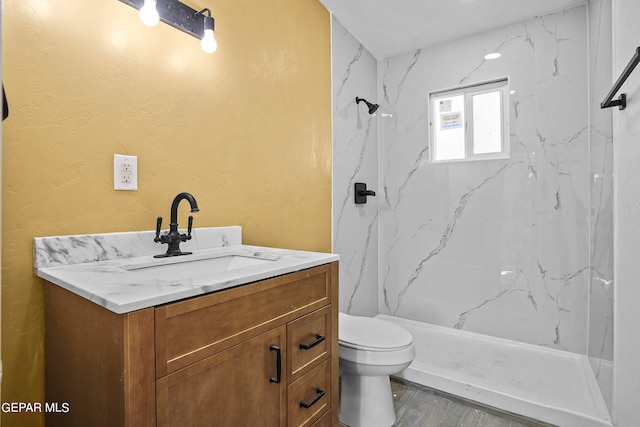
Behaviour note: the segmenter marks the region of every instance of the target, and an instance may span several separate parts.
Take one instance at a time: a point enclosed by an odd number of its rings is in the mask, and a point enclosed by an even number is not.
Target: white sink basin
[[[186,256],[179,259],[171,259],[179,262],[176,262],[127,269],[130,271],[164,281],[181,281],[187,284],[199,285],[211,280],[212,276],[234,270],[272,262],[274,259],[265,258],[241,255],[222,255],[220,256],[202,259],[190,260]]]

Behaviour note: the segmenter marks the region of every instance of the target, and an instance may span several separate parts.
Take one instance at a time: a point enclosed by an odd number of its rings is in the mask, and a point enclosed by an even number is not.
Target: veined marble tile
[[[376,59],[333,17],[332,26],[333,101],[334,105],[333,130],[333,252],[340,254],[340,310],[351,314],[372,315],[377,313],[378,277],[377,260],[378,234],[378,197],[369,197],[366,204],[354,204],[354,183],[365,182],[369,188],[379,194],[377,165],[378,137],[378,121],[382,111],[370,116],[364,103],[356,104],[355,98],[360,97],[377,104],[376,85]]]
[[[334,19],[333,24],[334,96],[334,251],[341,254],[341,310],[366,313],[375,312],[375,264],[378,260],[379,311],[426,322],[582,353],[588,351],[595,361],[610,358],[612,259],[611,117],[599,111],[598,99],[589,99],[589,94],[607,90],[611,70],[597,69],[611,61],[595,59],[606,56],[607,15],[611,0],[601,0],[438,46],[425,48],[375,62],[363,46]],[[428,143],[429,125],[427,106],[429,92],[508,76],[511,91],[510,107],[511,158],[507,160],[429,164]],[[352,202],[354,181],[374,182],[378,178],[377,212],[371,204],[355,207]],[[355,95],[380,103],[380,114],[372,118],[353,104]],[[503,54],[499,60],[485,61],[484,54],[497,51]],[[370,164],[377,162],[379,179]],[[372,83],[377,78],[377,98]]]
[[[475,36],[389,58],[378,63],[382,108],[393,116],[380,118],[380,262],[381,312],[441,325],[585,353],[590,272],[589,263],[589,150],[586,6],[581,6]],[[428,130],[427,105],[429,92],[508,76],[512,93],[510,105],[511,159],[435,164],[428,163]],[[495,61],[484,60],[484,54],[497,51],[503,56]]]

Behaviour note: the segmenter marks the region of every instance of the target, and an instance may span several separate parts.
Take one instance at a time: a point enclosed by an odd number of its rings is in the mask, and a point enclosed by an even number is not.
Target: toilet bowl
[[[380,319],[349,315],[345,313],[339,313],[339,355],[340,377],[340,409],[339,416],[340,422],[350,427],[391,427],[396,421],[389,376],[400,372],[409,366],[415,357],[415,350],[411,334],[402,327]]]

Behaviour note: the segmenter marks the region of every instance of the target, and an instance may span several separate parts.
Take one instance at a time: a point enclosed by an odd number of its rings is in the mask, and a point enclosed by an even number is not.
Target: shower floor
[[[379,314],[378,317],[397,324],[412,332],[417,356],[411,366],[395,376],[438,390],[508,412],[562,427],[612,427],[609,414],[586,356],[474,333]]]

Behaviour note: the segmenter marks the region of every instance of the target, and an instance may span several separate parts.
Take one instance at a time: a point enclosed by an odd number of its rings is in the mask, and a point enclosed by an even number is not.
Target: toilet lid
[[[387,321],[375,318],[359,316],[354,316],[343,313],[339,313],[339,341],[341,345],[353,348],[373,351],[377,350],[382,351],[406,348],[412,344],[413,338],[411,334],[403,328]]]

